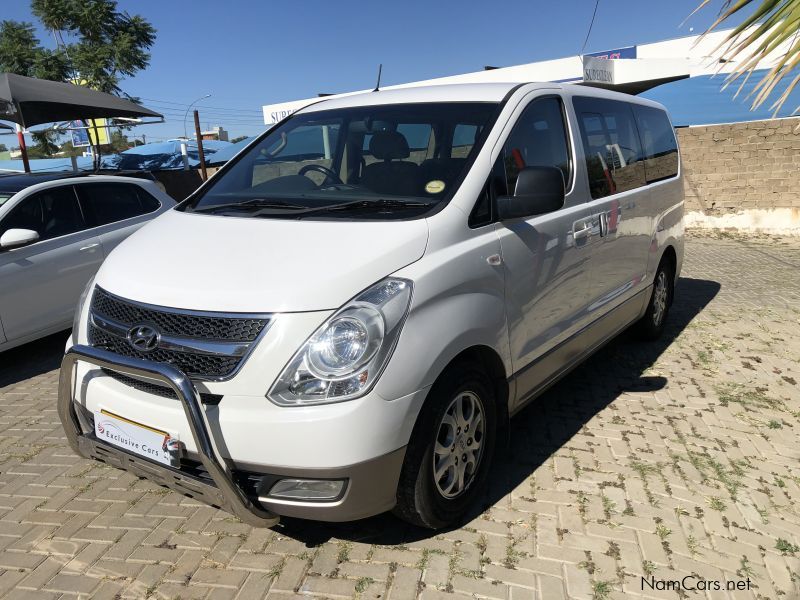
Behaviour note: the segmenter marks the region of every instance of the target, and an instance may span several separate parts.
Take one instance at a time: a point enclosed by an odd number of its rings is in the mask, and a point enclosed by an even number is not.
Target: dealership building
[[[518,82],[547,81],[597,86],[643,96],[660,102],[668,108],[676,126],[681,126],[765,119],[774,116],[768,102],[755,111],[751,111],[748,96],[761,77],[784,49],[780,48],[761,63],[760,68],[747,82],[737,97],[738,81],[722,91],[726,76],[737,64],[723,61],[718,47],[730,31],[722,30],[703,36],[692,36],[592,53],[501,68],[487,67],[480,71],[384,87],[389,89],[429,85],[490,82]],[[272,125],[293,112],[320,99],[310,98],[262,106],[265,125]],[[800,89],[795,89],[777,116],[789,116],[800,104]],[[776,98],[796,74],[792,73],[776,90]],[[360,90],[336,95],[344,96],[365,91]]]

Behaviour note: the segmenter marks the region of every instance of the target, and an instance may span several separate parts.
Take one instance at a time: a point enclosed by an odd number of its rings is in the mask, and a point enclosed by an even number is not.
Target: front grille
[[[99,318],[89,321],[88,338],[91,345],[123,356],[171,364],[183,371],[191,378],[218,380],[230,377],[240,366],[251,346],[269,324],[270,320],[267,316],[195,314],[174,309],[148,306],[119,298],[97,287],[92,298],[91,314]],[[161,343],[153,351],[142,351],[133,347],[127,339],[127,332],[130,328],[145,324],[157,330],[161,336]],[[215,344],[212,350],[198,351],[182,346],[183,343],[209,342]],[[170,337],[173,345],[164,344],[165,337]]]
[[[187,337],[195,339],[253,342],[268,323],[268,319],[259,318],[195,315],[173,310],[162,310],[131,303],[115,297],[98,287],[93,295],[92,309],[97,313],[118,322],[130,325],[145,323],[154,325],[164,334]]]
[[[146,381],[119,373],[109,369],[102,369],[105,374],[129,387],[154,395],[167,398],[177,399],[177,396],[171,388],[161,384]],[[205,404],[215,405],[219,403],[222,397],[221,395],[201,392],[200,395],[201,401]]]
[[[223,357],[158,349],[150,352],[142,352],[135,350],[125,339],[107,333],[94,325],[89,326],[89,341],[91,345],[124,356],[171,364],[178,368],[191,377],[224,377],[231,373],[238,365],[240,359],[236,357]]]

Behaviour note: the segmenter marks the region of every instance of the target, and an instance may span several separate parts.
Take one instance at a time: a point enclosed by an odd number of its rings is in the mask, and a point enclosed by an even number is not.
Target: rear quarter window
[[[100,226],[151,213],[159,209],[161,205],[159,201],[138,185],[127,183],[89,183],[76,186],[85,215],[91,226]]]
[[[573,97],[573,104],[578,120],[585,157],[591,197],[595,199],[638,188],[646,184],[642,149],[631,105],[626,102],[589,97]]]
[[[644,151],[646,180],[650,183],[677,176],[679,161],[677,143],[674,130],[665,112],[657,108],[645,106],[635,105],[634,112]]]

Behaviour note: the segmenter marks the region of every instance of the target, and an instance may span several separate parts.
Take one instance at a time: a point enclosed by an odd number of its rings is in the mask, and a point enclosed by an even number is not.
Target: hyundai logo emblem
[[[154,350],[158,347],[160,340],[160,333],[154,328],[148,325],[139,324],[130,328],[127,334],[127,339],[130,345],[136,350],[142,352],[150,352]]]

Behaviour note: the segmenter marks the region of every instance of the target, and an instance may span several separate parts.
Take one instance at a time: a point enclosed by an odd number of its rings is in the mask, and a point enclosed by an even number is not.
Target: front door
[[[567,131],[564,107],[560,96],[534,98],[524,109],[505,142],[496,169],[506,180],[507,193],[513,193],[518,172],[527,166],[556,166],[563,171],[567,194],[564,208],[548,214],[497,223],[506,275],[506,298],[511,352],[514,370],[517,374],[518,397],[542,384],[542,372],[535,367],[538,360],[578,331],[586,322],[590,272],[588,264],[598,231],[585,200],[585,187],[574,183],[573,155]]]
[[[62,186],[44,190],[23,199],[0,223],[0,234],[11,228],[33,229],[40,234],[39,241],[24,247],[0,251],[0,313],[8,342],[60,327],[68,327],[80,294],[103,260],[103,252],[99,239],[92,230],[88,230],[72,186]]]

